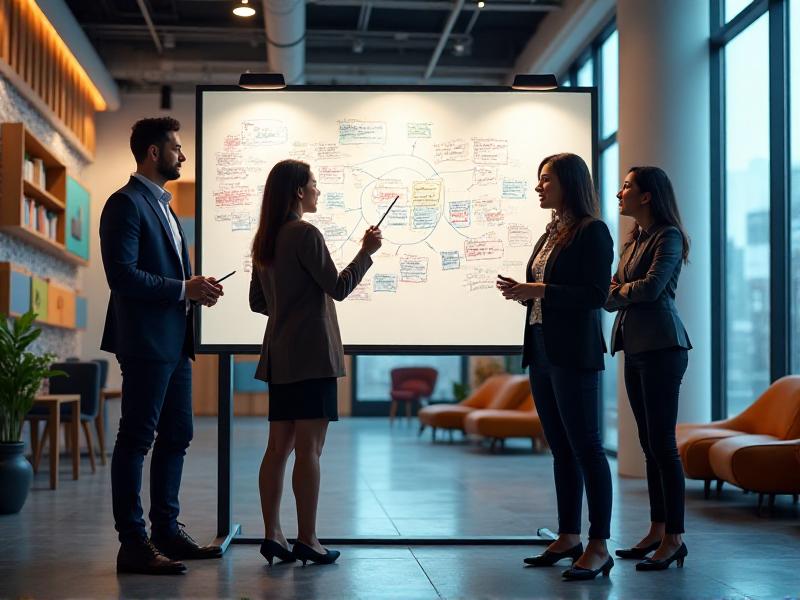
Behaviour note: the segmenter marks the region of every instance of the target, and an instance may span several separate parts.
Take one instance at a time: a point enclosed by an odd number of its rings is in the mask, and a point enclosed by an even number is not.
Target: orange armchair
[[[464,431],[464,421],[467,414],[476,410],[485,408],[502,409],[513,409],[520,405],[529,393],[529,385],[527,376],[514,376],[507,374],[501,374],[490,377],[467,398],[458,404],[439,404],[422,408],[417,415],[420,421],[420,435],[428,425],[432,428],[432,439],[435,440],[437,429],[456,430]]]
[[[775,441],[792,439],[800,437],[800,376],[786,376],[776,381],[765,390],[752,405],[738,415],[728,419],[705,424],[678,424],[676,431],[677,443],[685,474],[688,478],[705,480],[705,496],[709,496],[711,480],[717,479],[719,490],[724,479],[717,476],[710,462],[710,451],[713,446],[729,438],[746,435],[769,436]]]
[[[484,409],[476,410],[467,414],[464,420],[464,430],[468,433],[492,439],[490,448],[493,452],[499,443],[502,447],[506,439],[515,437],[530,438],[532,442],[534,450],[538,449],[544,441],[542,426],[530,391],[527,396],[520,405],[513,409]]]
[[[800,466],[798,462],[800,455],[800,439],[778,440],[768,435],[740,435],[723,440],[711,446],[709,459],[716,477],[747,490],[759,493],[758,507],[760,511],[765,493],[769,496],[769,505],[773,508],[776,494],[791,494],[796,502],[800,491]]]

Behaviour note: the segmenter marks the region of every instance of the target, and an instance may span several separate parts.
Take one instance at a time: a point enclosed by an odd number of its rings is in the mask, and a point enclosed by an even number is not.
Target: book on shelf
[[[30,227],[31,223],[30,203],[32,202],[26,197],[24,195],[22,198],[22,212],[23,224],[28,227]]]
[[[43,235],[47,235],[47,219],[46,210],[43,205],[39,204],[37,207],[37,225],[36,229]]]
[[[45,167],[43,159],[39,158],[33,158],[34,169],[32,182],[42,189],[46,189],[46,174]]]
[[[48,211],[48,236],[50,239],[55,241],[57,236],[57,221],[58,215],[54,212]]]
[[[23,166],[23,177],[25,180],[33,182],[34,180],[34,162],[26,155]]]

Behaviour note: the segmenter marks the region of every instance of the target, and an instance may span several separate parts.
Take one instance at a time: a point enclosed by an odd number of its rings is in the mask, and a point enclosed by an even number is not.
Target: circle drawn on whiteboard
[[[437,226],[441,217],[444,204],[444,182],[428,167],[424,171],[406,166],[396,166],[383,172],[362,188],[360,202],[363,218],[368,223],[377,223],[392,203],[395,197],[400,196],[382,224],[382,232],[385,240],[398,245],[416,244],[425,241]],[[429,166],[423,160],[413,166]],[[398,157],[393,157],[396,163]],[[375,172],[373,164],[371,170]]]

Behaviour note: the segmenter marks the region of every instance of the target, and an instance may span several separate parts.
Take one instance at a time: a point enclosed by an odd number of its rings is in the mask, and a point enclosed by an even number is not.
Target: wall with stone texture
[[[21,122],[67,166],[68,174],[81,180],[84,170],[89,164],[51,124],[48,120],[25,99],[7,79],[0,75],[0,122]],[[80,267],[75,266],[7,234],[0,232],[0,262],[11,262],[24,267],[37,276],[46,278],[73,289],[80,289]],[[53,327],[41,324],[42,334],[32,347],[36,351],[47,351],[55,353],[60,359],[81,354],[81,332]],[[90,300],[89,305],[90,312],[97,308]],[[89,261],[95,261],[98,257],[91,255]],[[0,162],[2,157],[0,148]]]

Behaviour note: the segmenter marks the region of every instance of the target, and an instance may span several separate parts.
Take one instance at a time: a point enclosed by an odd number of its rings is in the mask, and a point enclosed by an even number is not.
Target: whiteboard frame
[[[280,90],[247,90],[235,85],[197,85],[196,90],[196,119],[195,124],[196,140],[195,181],[195,264],[197,273],[202,273],[202,210],[203,94],[210,92],[226,92],[235,91],[251,94],[279,94],[283,92],[407,92],[481,92],[508,93],[513,88],[505,86],[450,86],[378,85],[346,86],[312,85],[287,86]],[[344,354],[355,355],[520,355],[522,346],[488,345],[344,345]],[[599,112],[597,87],[567,87],[549,91],[534,91],[512,90],[516,94],[535,94],[584,93],[590,95],[591,113],[591,162],[590,169],[593,181],[597,188],[597,171],[599,164],[598,141],[599,126],[598,119]],[[197,310],[195,320],[195,349],[197,354],[218,354],[222,353],[245,354],[258,354],[261,350],[261,344],[203,344],[200,338],[202,310]],[[519,327],[523,326],[522,318]]]

